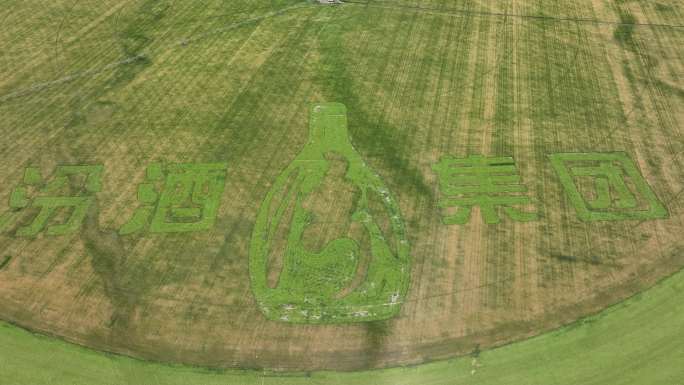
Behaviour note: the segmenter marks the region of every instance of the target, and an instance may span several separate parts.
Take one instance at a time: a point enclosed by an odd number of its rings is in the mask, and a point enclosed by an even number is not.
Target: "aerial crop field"
[[[409,282],[408,244],[398,206],[378,176],[373,173],[354,150],[347,131],[346,109],[341,103],[314,104],[311,115],[309,143],[288,168],[280,175],[266,199],[255,224],[250,253],[250,272],[253,292],[267,318],[290,322],[319,323],[341,323],[382,320],[395,316],[404,300]],[[319,245],[305,243],[313,237],[306,229],[316,226],[320,228],[332,222],[335,227],[334,237],[346,232],[336,227],[341,224],[348,229],[349,236],[328,241],[314,233]],[[353,210],[343,213],[327,210],[338,205],[330,201],[346,194],[357,200],[352,202]],[[345,159],[336,176],[326,154],[334,154]],[[322,205],[316,209],[308,196],[320,189],[329,199],[319,199]],[[347,179],[356,185],[350,189],[340,190],[339,179]],[[328,186],[320,185],[326,177],[332,179]],[[367,243],[362,246],[355,239],[365,239]],[[312,211],[304,209],[307,202]],[[317,254],[312,250],[321,249]]]
[[[0,9],[0,152],[4,164],[0,171],[0,320],[93,349],[161,362],[216,368],[295,370],[355,370],[421,363],[481,352],[554,330],[627,299],[684,268],[684,136],[684,7],[679,1],[580,0],[576,1],[372,0],[328,6],[297,0],[172,1],[168,0],[10,1]]]

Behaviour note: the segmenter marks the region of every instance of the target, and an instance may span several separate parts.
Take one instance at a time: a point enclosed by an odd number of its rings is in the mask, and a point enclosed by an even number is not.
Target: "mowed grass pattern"
[[[0,152],[4,161],[0,202],[8,202],[26,167],[37,167],[44,175],[64,164],[103,164],[103,185],[79,235],[30,239],[1,236],[0,246],[10,258],[0,272],[0,317],[92,347],[150,359],[214,366],[351,369],[421,362],[480,350],[543,332],[587,315],[645,288],[684,265],[684,245],[681,240],[684,145],[681,131],[684,28],[681,5],[675,2],[601,1],[453,1],[373,1],[328,8],[297,1],[218,1],[188,2],[131,0],[87,2],[12,2],[2,9],[0,102]],[[393,320],[360,325],[302,326],[268,321],[260,312],[249,287],[249,243],[259,207],[279,174],[293,161],[308,139],[308,110],[311,103],[332,101],[346,104],[352,145],[372,170],[376,171],[395,197],[405,220],[412,261],[411,284],[400,314]],[[150,163],[227,163],[226,184],[214,229],[205,232],[122,237],[117,232],[137,208],[137,189]],[[579,219],[547,157],[553,153],[626,152],[671,215],[658,221],[584,222]],[[432,168],[444,156],[465,156],[512,157],[531,198],[539,203],[537,222],[485,225],[475,209],[472,221],[464,226],[446,226],[441,222],[438,179]],[[330,235],[324,228],[308,235],[313,243]],[[618,24],[632,19],[641,24]]]
[[[255,224],[250,246],[250,276],[252,291],[264,315],[271,320],[298,323],[348,323],[384,320],[396,316],[405,300],[410,277],[410,265],[409,248],[399,208],[380,178],[365,163],[350,143],[347,125],[346,106],[338,103],[312,104],[310,119],[310,137],[308,143],[278,178],[262,204]],[[307,230],[317,225],[315,236],[328,226],[333,228],[332,239],[321,241],[313,250],[307,240],[312,234]],[[316,199],[328,207],[331,200],[339,201],[345,199],[344,194],[352,197],[345,211],[314,210]],[[329,158],[336,158],[341,165],[337,174]],[[346,182],[348,186],[344,189],[338,188]],[[326,178],[333,180],[326,184]]]

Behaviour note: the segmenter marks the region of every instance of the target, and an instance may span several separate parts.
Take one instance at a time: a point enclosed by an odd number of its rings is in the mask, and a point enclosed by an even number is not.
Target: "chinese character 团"
[[[45,234],[50,235],[69,235],[79,230],[94,199],[94,194],[101,191],[103,166],[99,165],[91,166],[58,166],[52,180],[48,182],[43,180],[39,169],[32,167],[27,168],[24,174],[23,183],[14,189],[10,196],[9,206],[12,210],[0,216],[0,231],[5,231],[15,225],[21,214],[26,209],[33,209],[38,211],[29,224],[17,228],[16,235],[22,237],[32,237],[37,235],[47,227]]]
[[[499,223],[501,219],[497,208],[501,208],[514,221],[525,222],[537,220],[537,213],[523,211],[513,206],[525,206],[534,204],[530,197],[521,194],[527,192],[527,188],[523,185],[512,157],[487,158],[478,155],[474,155],[467,158],[458,159],[450,157],[444,158],[433,168],[438,175],[440,184],[440,189],[445,198],[441,200],[440,205],[448,211],[443,220],[445,224],[465,224],[470,220],[472,209],[477,206],[487,224],[494,224]]]
[[[575,209],[580,219],[584,221],[609,221],[635,219],[640,220],[664,218],[668,217],[668,211],[659,200],[637,168],[633,161],[623,152],[614,153],[567,153],[550,155],[552,165],[559,176],[564,189]]]
[[[137,198],[141,205],[135,212],[133,216],[119,231],[122,236],[142,231],[148,227],[150,232],[155,233],[189,232],[207,230],[214,226],[221,198],[224,188],[227,165],[222,163],[212,164],[175,164],[169,165],[164,169],[160,163],[149,165],[146,174],[146,182],[138,186]]]

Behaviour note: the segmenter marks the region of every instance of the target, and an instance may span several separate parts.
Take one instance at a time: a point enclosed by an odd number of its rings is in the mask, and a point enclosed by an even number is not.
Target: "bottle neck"
[[[342,104],[338,103],[319,103],[312,107],[310,115],[310,132],[309,143],[318,146],[322,149],[329,149],[342,148],[349,144],[348,128],[346,107]]]

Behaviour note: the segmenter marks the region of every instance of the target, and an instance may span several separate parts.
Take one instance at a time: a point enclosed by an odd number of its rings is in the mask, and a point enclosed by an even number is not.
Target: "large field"
[[[219,368],[239,368],[356,370],[419,363],[479,352],[555,329],[634,295],[684,267],[684,135],[684,6],[678,1],[579,0],[575,1],[360,1],[332,7],[291,0],[175,1],[165,0],[33,1],[7,1],[0,11],[0,151],[2,157],[0,201],[0,319],[91,348],[151,360]]]

